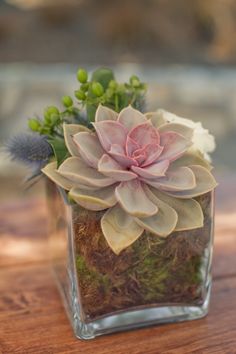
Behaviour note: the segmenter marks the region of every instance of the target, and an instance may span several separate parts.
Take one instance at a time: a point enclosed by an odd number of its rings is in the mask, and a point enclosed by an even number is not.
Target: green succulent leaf
[[[57,166],[60,166],[63,161],[68,157],[70,156],[70,155],[66,147],[64,139],[58,138],[52,138],[48,139],[49,144],[52,146],[54,154],[56,158],[57,164]]]

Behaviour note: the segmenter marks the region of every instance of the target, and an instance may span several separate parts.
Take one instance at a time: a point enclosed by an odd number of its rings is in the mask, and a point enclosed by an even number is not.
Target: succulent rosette
[[[200,151],[193,147],[194,128],[187,125],[167,120],[163,111],[143,114],[130,106],[123,109],[119,114],[104,106],[100,105],[97,110],[92,130],[76,124],[64,124],[64,136],[66,145],[71,155],[57,168],[56,162],[49,163],[42,171],[58,185],[69,192],[69,196],[82,207],[92,211],[104,211],[101,221],[101,227],[104,235],[111,249],[117,254],[137,240],[146,230],[160,237],[166,237],[173,232],[198,228],[203,226],[204,218],[200,204],[193,198],[215,189],[216,183],[211,173],[211,166]]]

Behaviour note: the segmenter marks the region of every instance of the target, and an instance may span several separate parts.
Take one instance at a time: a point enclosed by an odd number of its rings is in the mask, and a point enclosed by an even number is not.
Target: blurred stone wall
[[[138,62],[148,64],[188,63],[207,64],[236,64],[236,43],[235,39],[236,27],[236,0],[230,0],[121,0],[5,0],[0,0],[0,62],[19,61],[54,62],[66,62],[103,63],[108,64],[124,62]]]

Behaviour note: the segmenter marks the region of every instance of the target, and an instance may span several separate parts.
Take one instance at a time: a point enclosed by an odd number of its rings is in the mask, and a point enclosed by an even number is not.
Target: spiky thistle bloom
[[[47,141],[45,137],[37,134],[22,133],[13,137],[7,142],[6,147],[7,152],[9,153],[12,159],[22,162],[36,170],[36,169],[40,169],[46,164],[53,153],[52,147],[50,145]]]

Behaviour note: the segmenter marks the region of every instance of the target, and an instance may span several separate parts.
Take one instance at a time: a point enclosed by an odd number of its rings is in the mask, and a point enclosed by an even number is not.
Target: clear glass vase
[[[125,250],[118,256],[114,254],[107,244],[100,227],[100,220],[103,212],[95,212],[86,210],[76,204],[69,204],[65,192],[59,189],[51,182],[47,180],[47,190],[50,220],[50,243],[52,251],[54,273],[76,336],[82,339],[91,339],[99,335],[157,324],[197,319],[206,315],[208,311],[211,283],[211,270],[214,216],[214,209],[213,192],[196,198],[202,207],[205,219],[203,228],[173,233],[164,239],[146,232],[132,245]]]

